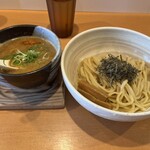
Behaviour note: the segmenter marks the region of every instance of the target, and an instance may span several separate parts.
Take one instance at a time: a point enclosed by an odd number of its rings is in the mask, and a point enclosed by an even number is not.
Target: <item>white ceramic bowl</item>
[[[148,63],[150,63],[150,38],[147,36],[138,32],[131,30],[123,28],[111,27],[100,27],[98,28],[94,28],[83,32],[79,34],[69,41],[69,42],[66,46],[63,52],[61,62],[61,66],[63,78],[67,88],[77,102],[81,105],[86,109],[96,115],[104,118],[116,121],[124,121],[126,122],[142,120],[148,118],[150,118],[150,111],[146,112],[134,113],[129,113],[114,111],[100,106],[92,102],[79,93],[76,89],[76,82],[77,68],[80,61],[84,58],[88,56],[94,55],[106,51],[111,52],[109,51],[115,52],[129,54],[140,58],[144,60]]]

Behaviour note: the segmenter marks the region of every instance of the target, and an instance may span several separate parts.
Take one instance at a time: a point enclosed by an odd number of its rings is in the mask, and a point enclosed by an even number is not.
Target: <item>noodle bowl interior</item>
[[[48,41],[42,38],[37,37],[33,36],[24,36],[9,40],[3,43],[0,48],[0,59],[9,60],[10,60],[10,66],[19,68],[17,69],[8,69],[0,68],[0,73],[13,74],[18,74],[25,73],[29,72],[34,71],[41,68],[51,62],[51,61],[54,57],[56,53],[56,51],[52,44]]]
[[[150,82],[149,78],[150,74],[150,69],[146,63],[138,58],[133,57],[123,54],[120,55],[105,53],[96,55],[83,59],[80,63],[78,67],[77,83],[77,90],[83,95],[90,100],[97,104],[110,109],[123,112],[129,112],[133,113],[138,112],[148,111],[150,107]]]

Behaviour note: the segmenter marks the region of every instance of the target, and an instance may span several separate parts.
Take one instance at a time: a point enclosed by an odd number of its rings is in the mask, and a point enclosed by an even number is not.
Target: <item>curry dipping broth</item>
[[[3,43],[0,47],[0,59],[10,59],[10,65],[14,67],[18,67],[20,69],[0,69],[0,73],[17,74],[25,73],[29,72],[34,71],[41,68],[49,63],[54,57],[56,53],[56,51],[52,44],[48,41],[44,39],[38,37],[32,36],[24,36],[22,37],[21,37],[9,40]]]

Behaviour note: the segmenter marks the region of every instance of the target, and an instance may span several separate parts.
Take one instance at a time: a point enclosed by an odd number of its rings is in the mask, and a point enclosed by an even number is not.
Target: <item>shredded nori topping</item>
[[[109,53],[108,58],[106,58],[102,59],[99,66],[98,65],[98,70],[101,76],[102,75],[106,80],[106,81],[110,83],[110,85],[112,85],[117,82],[121,83],[125,80],[128,80],[128,83],[131,84],[132,82],[136,77],[140,71],[129,63],[124,60],[123,60],[121,55],[119,56],[114,56],[110,54]]]

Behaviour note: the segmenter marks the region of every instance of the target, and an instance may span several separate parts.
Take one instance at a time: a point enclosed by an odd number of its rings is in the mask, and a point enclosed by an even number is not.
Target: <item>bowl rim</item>
[[[119,27],[95,27],[97,28],[92,28],[84,31],[80,33],[75,36],[68,42],[63,51],[61,59],[61,68],[63,77],[65,82],[67,82],[68,85],[71,89],[72,87],[72,92],[76,94],[74,95],[80,95],[78,96],[82,98],[80,99],[82,99],[87,103],[94,106],[94,107],[102,110],[105,111],[110,114],[110,113],[113,114],[120,116],[129,117],[138,117],[150,115],[150,111],[140,112],[133,113],[131,112],[122,112],[109,109],[101,106],[91,101],[78,92],[77,90],[72,84],[69,80],[65,71],[65,67],[64,64],[65,60],[65,56],[69,50],[68,48],[69,48],[72,43],[73,42],[77,39],[83,35],[87,34],[94,31],[101,30],[110,30],[123,31],[130,32],[130,33],[139,35],[143,37],[143,38],[147,38],[150,42],[150,37],[149,37],[146,35],[137,31],[130,29]],[[69,89],[68,89],[69,91],[71,90]]]
[[[45,69],[52,65],[52,63],[56,62],[57,64],[56,60],[57,62],[57,58],[59,60],[61,57],[62,52],[61,47],[61,43],[59,39],[55,33],[49,29],[45,27],[39,25],[31,24],[20,24],[18,25],[14,25],[6,27],[0,30],[0,33],[7,30],[20,27],[30,27],[28,28],[32,27],[34,28],[38,27],[48,32],[54,37],[55,37],[55,40],[57,40],[58,46],[58,50],[56,50],[56,53],[52,60],[46,65],[38,69],[28,72],[24,73],[13,74],[9,73],[11,74],[5,73],[7,74],[3,73],[0,73],[0,75],[5,76],[13,76],[11,77],[16,76],[14,77],[20,76],[24,76],[28,75],[33,74],[40,71]],[[11,38],[14,39],[19,37],[14,37],[16,38]],[[55,64],[53,67],[54,67],[57,65]],[[50,42],[52,45],[54,44]]]

